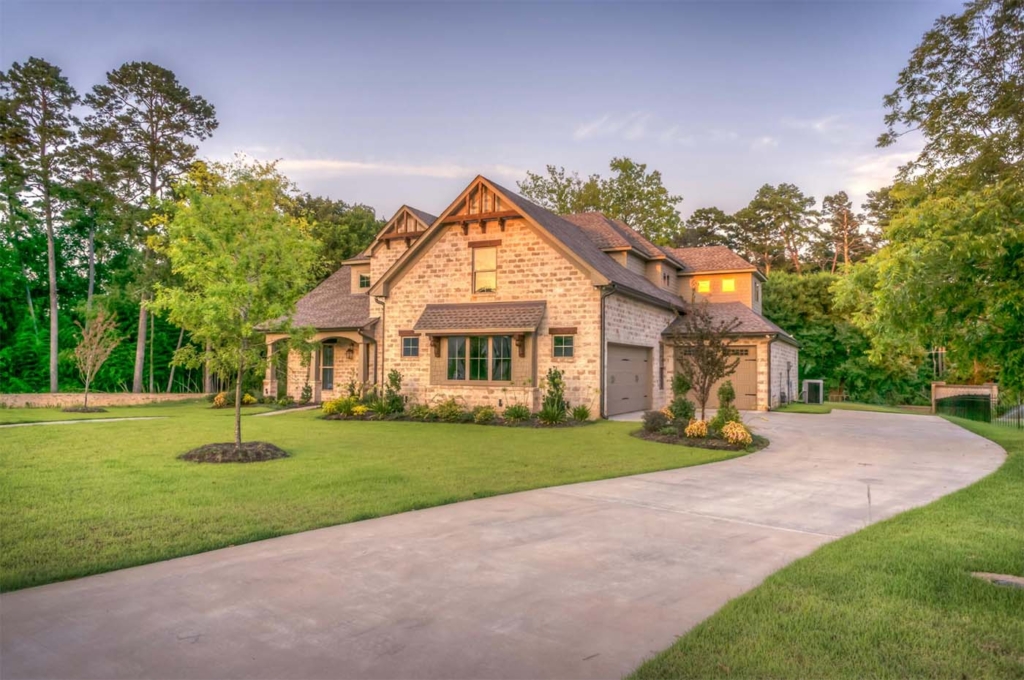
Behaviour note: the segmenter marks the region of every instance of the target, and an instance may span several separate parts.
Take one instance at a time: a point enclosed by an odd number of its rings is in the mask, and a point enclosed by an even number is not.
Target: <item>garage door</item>
[[[718,402],[717,391],[721,384],[727,380],[731,380],[736,394],[735,406],[741,410],[757,410],[757,346],[734,346],[729,349],[731,354],[740,359],[734,374],[714,384],[707,404],[708,408],[718,408]],[[697,404],[696,396],[691,391],[689,398]]]
[[[651,348],[609,344],[608,349],[608,364],[607,415],[613,415],[644,410],[650,408]]]

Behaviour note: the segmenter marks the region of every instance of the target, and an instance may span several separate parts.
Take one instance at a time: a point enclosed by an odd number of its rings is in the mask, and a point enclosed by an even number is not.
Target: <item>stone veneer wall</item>
[[[771,345],[771,402],[770,407],[774,408],[780,405],[781,396],[784,391],[788,401],[796,401],[800,395],[798,364],[799,353],[798,348],[786,342],[775,340]],[[787,383],[787,362],[792,364]]]
[[[89,391],[89,407],[130,406],[166,402],[174,402],[199,399],[209,396],[204,393],[106,393]],[[13,394],[0,394],[0,404],[7,408],[27,407],[32,408],[81,406],[84,397],[83,393],[15,393]]]
[[[613,294],[606,299],[605,304],[606,343],[640,346],[652,348],[651,374],[652,396],[652,409],[658,409],[668,404],[671,398],[671,380],[674,371],[670,347],[662,343],[662,332],[676,318],[676,313],[668,309],[619,294]],[[664,385],[659,384],[659,367],[660,355],[663,350],[666,352]]]
[[[384,317],[384,335],[382,344],[383,374],[395,367],[404,375],[403,390],[413,401],[430,403],[448,397],[456,397],[470,407],[478,405],[504,406],[513,401],[526,403],[533,411],[539,408],[540,385],[549,367],[556,366],[564,371],[568,399],[573,405],[588,404],[597,416],[600,386],[600,294],[587,274],[570,262],[523,220],[509,220],[503,232],[492,222],[484,234],[478,225],[472,225],[465,235],[460,226],[436,227],[445,230],[391,286]],[[411,331],[427,304],[519,301],[546,300],[546,313],[534,341],[537,365],[536,374],[530,383],[507,386],[432,384],[430,378],[431,348],[428,336],[420,335],[420,357],[402,358],[399,331]],[[473,294],[472,289],[472,249],[467,245],[471,241],[488,241],[501,239],[497,259],[497,292],[488,294]],[[569,359],[553,357],[549,327],[576,327],[575,356]],[[513,362],[531,361],[530,352],[522,359],[514,348]]]
[[[390,247],[384,243],[380,243],[374,248],[370,262],[371,285],[376,283],[387,271],[407,250],[404,239],[395,239],[390,242]],[[379,306],[371,304],[371,316],[375,315],[379,310]]]

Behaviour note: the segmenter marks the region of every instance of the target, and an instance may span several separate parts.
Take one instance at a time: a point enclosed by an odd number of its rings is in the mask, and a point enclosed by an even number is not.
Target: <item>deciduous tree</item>
[[[701,420],[705,420],[706,404],[716,382],[734,373],[741,359],[731,356],[728,351],[731,341],[730,334],[739,324],[738,319],[717,318],[712,314],[709,303],[705,301],[688,307],[679,331],[670,336],[675,356],[679,358],[677,365],[692,387],[701,411]]]
[[[168,313],[169,321],[187,330],[202,351],[192,344],[176,352],[175,362],[194,366],[204,364],[226,379],[235,379],[235,445],[241,447],[242,380],[246,370],[260,367],[264,331],[271,330],[288,333],[297,300],[310,288],[318,251],[306,219],[295,217],[282,210],[291,187],[272,164],[237,164],[211,167],[212,175],[204,170],[202,181],[181,183],[168,223],[166,242],[158,249],[168,257],[177,280],[174,285],[157,285],[153,309]]]
[[[113,351],[121,343],[121,338],[118,334],[116,315],[110,314],[101,306],[94,315],[87,316],[85,324],[76,323],[82,334],[81,340],[74,350],[75,361],[84,383],[84,391],[83,408],[88,409],[88,399],[90,387],[97,373]]]

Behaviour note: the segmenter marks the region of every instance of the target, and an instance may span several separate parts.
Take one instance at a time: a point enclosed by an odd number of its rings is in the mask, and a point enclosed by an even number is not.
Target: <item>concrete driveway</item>
[[[68,582],[15,592],[0,597],[0,675],[4,678],[617,678],[774,571],[835,538],[968,485],[997,468],[1005,457],[1000,447],[935,417],[834,411],[831,415],[759,414],[748,419],[774,443],[751,456],[712,465],[546,489],[469,502],[299,534]]]

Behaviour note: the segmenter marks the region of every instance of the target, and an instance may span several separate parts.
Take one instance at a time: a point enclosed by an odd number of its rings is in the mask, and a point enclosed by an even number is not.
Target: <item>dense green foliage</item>
[[[764,287],[763,308],[765,315],[790,333],[801,343],[799,369],[799,379],[824,379],[827,390],[843,390],[849,399],[862,402],[903,404],[926,403],[929,399],[929,383],[935,376],[924,352],[911,346],[889,354],[879,354],[872,361],[870,337],[853,323],[851,313],[836,306],[832,288],[844,277],[824,272],[809,273],[801,276],[779,271],[771,272]]]
[[[669,649],[642,665],[631,677],[635,680],[666,678],[1018,678],[1024,675],[1024,590],[999,587],[971,576],[972,571],[1019,574],[1024,543],[1024,514],[1019,510],[1024,489],[1024,431],[958,420],[956,424],[991,439],[1005,448],[1010,456],[998,471],[969,487],[922,508],[915,509],[831,543],[767,578],[761,586],[734,600],[685,635]]]
[[[177,557],[295,532],[465,500],[535,488],[701,464],[735,457],[743,452],[705,450],[647,442],[630,435],[636,424],[611,422],[559,429],[483,427],[434,423],[321,420],[317,411],[296,412],[270,417],[250,417],[266,409],[256,405],[245,410],[245,428],[251,438],[274,442],[289,452],[290,458],[255,464],[194,465],[176,459],[183,451],[231,437],[233,416],[229,409],[212,409],[205,403],[112,408],[105,414],[67,414],[55,409],[1,409],[0,420],[165,415],[166,419],[1,429],[0,466],[6,482],[0,486],[0,589],[4,591]]]

